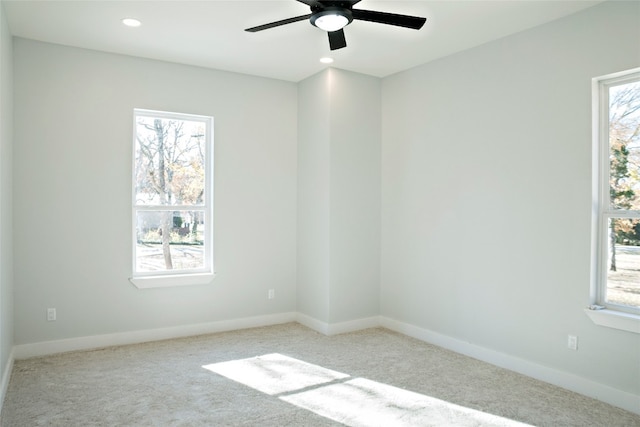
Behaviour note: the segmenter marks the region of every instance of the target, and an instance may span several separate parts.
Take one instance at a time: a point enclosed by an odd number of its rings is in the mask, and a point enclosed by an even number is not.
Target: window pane
[[[610,199],[611,209],[640,209],[640,82],[633,82],[609,88],[609,123]]]
[[[617,218],[609,220],[609,236],[607,272],[606,302],[640,308],[640,220],[636,219]]]
[[[135,205],[186,205],[203,206],[205,199],[205,186],[206,126],[204,122],[144,116],[137,115],[136,122],[135,179]]]
[[[159,211],[138,211],[136,217],[136,272],[153,272],[201,269],[205,268],[204,257],[205,216],[204,210],[184,211],[176,211],[163,210]]]

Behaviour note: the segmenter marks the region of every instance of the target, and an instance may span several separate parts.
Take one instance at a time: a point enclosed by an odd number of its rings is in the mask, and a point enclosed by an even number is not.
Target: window
[[[593,301],[604,309],[640,316],[640,70],[594,79],[594,105],[597,109],[594,136],[594,166],[597,171],[594,192],[597,210],[595,214],[594,287]]]
[[[138,287],[152,287],[207,283],[213,278],[212,215],[212,186],[213,151],[212,137],[213,119],[208,117],[135,109],[134,114],[133,196],[133,273],[131,281]]]

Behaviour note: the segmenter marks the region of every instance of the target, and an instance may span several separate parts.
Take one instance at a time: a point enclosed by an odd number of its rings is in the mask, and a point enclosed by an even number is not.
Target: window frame
[[[132,215],[132,232],[131,236],[132,252],[132,258],[130,282],[138,288],[150,288],[195,285],[209,284],[215,276],[214,267],[213,234],[213,210],[214,202],[213,198],[214,150],[214,122],[213,117],[208,116],[143,109],[136,108],[133,112],[131,201]],[[194,205],[139,205],[136,200],[136,190],[137,184],[136,175],[137,117],[147,117],[201,122],[205,124],[205,150],[204,203],[196,209],[204,211],[204,267],[196,269],[140,272],[136,271],[137,259],[137,213],[142,212],[171,210],[176,211],[194,210]]]
[[[640,218],[640,210],[624,209],[612,209],[611,204],[610,189],[609,92],[609,88],[632,82],[640,81],[640,67],[630,70],[595,78],[592,83],[593,107],[593,196],[592,243],[591,298],[591,305],[585,310],[589,316],[595,323],[600,325],[633,332],[640,333],[640,308],[607,302],[606,298],[607,292],[609,245],[609,220],[619,218]]]

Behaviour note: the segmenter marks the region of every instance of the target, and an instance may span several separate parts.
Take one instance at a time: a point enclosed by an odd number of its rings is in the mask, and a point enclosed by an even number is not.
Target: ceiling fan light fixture
[[[313,14],[310,18],[311,24],[325,31],[330,32],[338,31],[353,21],[352,13],[349,10],[341,8],[328,8]]]

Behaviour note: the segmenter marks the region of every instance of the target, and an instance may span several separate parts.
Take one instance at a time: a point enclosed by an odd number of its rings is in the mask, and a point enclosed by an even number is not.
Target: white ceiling
[[[245,28],[309,13],[309,7],[294,0],[262,1],[237,0],[231,1],[207,0],[194,1],[180,0],[107,1],[91,0],[60,1],[2,0],[11,32],[15,36],[54,43],[262,76],[297,82],[327,67],[318,60],[325,55],[336,59],[332,66],[366,74],[381,77],[548,22],[592,6],[602,1],[561,0],[441,1],[396,1],[363,0],[353,8],[421,16],[428,19],[420,31],[356,20],[345,29],[348,47],[330,52],[326,33],[303,21],[255,33],[244,32]],[[126,17],[135,17],[143,22],[140,28],[125,28],[120,21]]]

